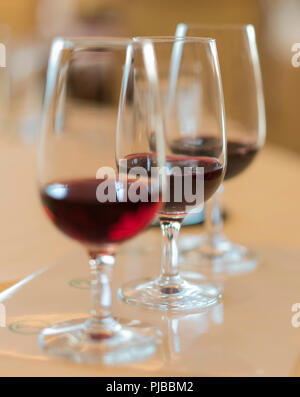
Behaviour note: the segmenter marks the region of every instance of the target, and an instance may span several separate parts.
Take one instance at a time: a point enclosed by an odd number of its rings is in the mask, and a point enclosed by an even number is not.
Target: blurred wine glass
[[[264,145],[266,133],[265,111],[262,81],[254,29],[253,25],[232,25],[210,26],[178,24],[176,31],[176,37],[186,37],[190,36],[215,38],[218,51],[224,95],[226,119],[227,151],[228,160],[225,181],[236,177],[245,171],[253,161]],[[239,273],[251,270],[256,266],[258,259],[256,253],[245,247],[229,241],[223,232],[222,207],[221,197],[223,190],[223,184],[215,196],[206,203],[205,232],[192,240],[190,236],[181,240],[182,262],[183,267],[201,271],[206,266],[207,270],[213,270],[218,272]],[[210,141],[206,146],[193,142],[192,149],[199,155],[209,154],[213,149]]]

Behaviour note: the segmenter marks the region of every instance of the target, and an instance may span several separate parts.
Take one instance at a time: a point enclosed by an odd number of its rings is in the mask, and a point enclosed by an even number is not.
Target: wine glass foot
[[[249,273],[255,270],[259,262],[259,258],[257,254],[251,250],[243,246],[230,242],[225,237],[215,240],[213,244],[208,243],[206,236],[200,236],[200,237],[184,241],[181,241],[180,249],[180,268],[184,271],[192,271],[207,275],[208,272],[219,273],[224,273],[229,275]]]
[[[171,284],[162,283],[160,279],[154,280],[145,279],[142,280],[130,282],[121,287],[118,292],[121,299],[127,303],[145,308],[173,312],[193,312],[205,310],[209,307],[218,303],[221,298],[221,293],[217,287],[207,284],[193,284],[181,279],[177,283]]]
[[[161,341],[161,333],[157,329],[150,327],[145,327],[145,325],[137,321],[133,321],[128,323],[114,322],[118,325],[113,332],[104,332],[92,331],[88,325],[89,320],[83,319],[77,319],[59,323],[43,330],[39,336],[39,342],[41,347],[51,355],[81,363],[115,365],[126,364],[144,360],[149,358],[157,351],[157,346]]]

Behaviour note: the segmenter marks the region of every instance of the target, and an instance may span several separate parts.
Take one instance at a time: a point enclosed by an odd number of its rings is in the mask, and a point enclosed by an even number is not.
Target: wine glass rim
[[[133,39],[129,37],[121,37],[99,36],[58,36],[53,39],[53,42],[60,42],[64,46],[89,46],[93,47],[106,46],[112,45],[113,46],[127,46],[134,43]]]
[[[208,29],[209,28],[217,30],[226,29],[233,30],[237,29],[238,30],[246,30],[250,27],[252,28],[255,26],[252,24],[206,24],[187,24],[183,23],[176,26],[183,25],[187,26],[187,28],[195,29],[200,28],[204,28]]]
[[[136,42],[147,40],[151,41],[153,43],[171,43],[178,42],[197,43],[211,43],[215,42],[215,39],[210,37],[196,37],[190,36],[186,37],[166,36],[136,36],[132,39]]]

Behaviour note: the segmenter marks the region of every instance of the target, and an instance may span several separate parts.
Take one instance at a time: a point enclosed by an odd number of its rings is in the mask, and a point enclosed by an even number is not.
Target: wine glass
[[[114,319],[111,314],[111,303],[110,280],[116,252],[121,243],[137,235],[152,222],[161,206],[161,173],[154,174],[149,178],[127,173],[116,164],[116,136],[131,135],[132,141],[144,140],[143,153],[151,152],[156,161],[156,167],[163,166],[164,157],[163,146],[155,140],[162,133],[162,119],[159,113],[157,79],[153,49],[150,42],[135,42],[126,39],[92,38],[65,39],[57,38],[53,43],[49,61],[43,123],[39,153],[39,186],[42,203],[46,213],[59,230],[83,245],[88,251],[91,274],[91,309],[89,317],[62,322],[45,329],[40,333],[40,345],[54,355],[63,356],[75,361],[94,363],[116,364],[144,359],[154,353],[159,342],[159,333],[151,328],[143,328],[137,322],[135,327]],[[147,134],[147,120],[151,120],[155,149],[146,144],[148,140],[143,138],[143,134]],[[134,78],[135,73],[143,76],[144,92],[137,95]],[[138,196],[141,191],[144,197]]]
[[[224,95],[226,112],[227,154],[228,158],[225,181],[234,178],[243,172],[253,161],[258,153],[264,145],[266,132],[265,109],[261,74],[255,36],[255,31],[253,25],[232,25],[210,26],[178,24],[175,35],[179,37],[196,36],[206,36],[215,38],[218,50]],[[192,240],[190,235],[180,242],[180,246],[183,253],[183,267],[198,269],[200,265],[217,272],[239,273],[253,270],[256,266],[258,259],[256,254],[247,248],[229,241],[222,231],[223,226],[222,215],[221,197],[223,190],[223,184],[213,198],[206,203],[205,233]],[[200,145],[195,151],[200,154],[210,153],[212,149],[210,142],[206,145]]]
[[[204,201],[210,198],[222,182],[226,165],[226,145],[222,88],[215,42],[213,39],[199,38],[150,37],[156,56],[158,75],[160,99],[163,114],[166,160],[166,194],[163,199],[164,205],[161,210],[159,216],[163,240],[163,249],[160,276],[153,280],[143,280],[131,281],[119,290],[119,296],[128,303],[148,308],[169,311],[199,311],[217,303],[221,296],[220,291],[216,287],[206,283],[192,284],[181,278],[178,271],[178,258],[177,241],[182,222],[187,213],[196,207],[200,208]],[[208,139],[212,144],[212,152],[207,155],[198,155],[188,148],[195,138],[200,145],[206,145]],[[149,160],[147,156],[136,156],[133,152],[128,161],[128,167],[139,165],[146,169]],[[185,194],[189,191],[196,192],[190,196]],[[135,38],[138,43],[144,38]],[[144,91],[141,82],[139,90]],[[195,188],[199,181],[200,189]],[[153,140],[150,134],[149,141]]]

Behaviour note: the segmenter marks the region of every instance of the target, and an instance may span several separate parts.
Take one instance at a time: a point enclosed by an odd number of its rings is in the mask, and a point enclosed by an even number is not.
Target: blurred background
[[[300,85],[300,68],[293,67],[291,61],[293,54],[291,48],[294,43],[300,42],[300,0],[187,0],[95,0],[0,0],[0,42],[5,44],[7,49],[7,68],[0,68],[0,134],[18,134],[25,143],[34,143],[39,127],[44,90],[46,70],[50,44],[53,37],[60,35],[126,36],[143,35],[157,35],[174,34],[176,23],[250,23],[255,26],[263,76],[267,118],[267,128],[268,140],[300,154],[300,135],[298,128]]]

